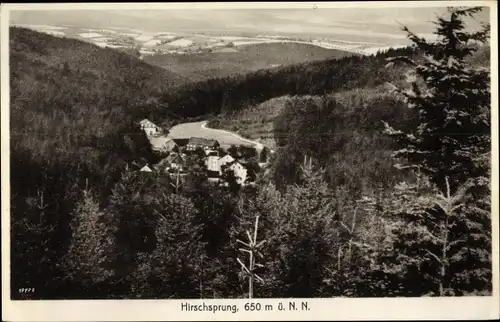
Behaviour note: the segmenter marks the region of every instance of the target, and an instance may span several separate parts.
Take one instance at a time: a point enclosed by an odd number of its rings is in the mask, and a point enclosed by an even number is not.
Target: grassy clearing
[[[285,107],[287,102],[292,99],[289,95],[280,97],[274,98],[258,105],[247,108],[231,114],[220,115],[214,118],[209,122],[209,126],[215,128],[229,130],[237,133],[244,137],[254,140],[258,140],[265,145],[275,149],[276,143],[274,139],[274,121]]]
[[[245,137],[253,140],[257,140],[272,148],[276,147],[275,137],[274,129],[275,131],[274,123],[276,119],[286,107],[288,103],[296,98],[289,96],[282,96],[267,101],[258,105],[229,114],[220,115],[212,119],[209,123],[210,127],[233,131]],[[387,86],[380,86],[375,88],[368,88],[358,89],[331,94],[329,96],[334,98],[341,103],[351,106],[355,106],[359,104],[363,104],[362,98],[387,95],[388,91]]]

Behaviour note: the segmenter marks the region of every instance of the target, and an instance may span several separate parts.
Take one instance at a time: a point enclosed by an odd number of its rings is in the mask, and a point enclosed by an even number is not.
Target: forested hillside
[[[248,138],[259,140],[273,148],[282,147],[281,152],[276,164],[275,182],[291,183],[298,179],[300,159],[305,153],[318,159],[326,168],[326,180],[335,186],[347,183],[357,185],[356,191],[361,192],[361,186],[366,186],[366,182],[380,182],[381,180],[366,180],[367,176],[373,179],[377,176],[390,186],[398,177],[398,173],[394,168],[394,160],[390,157],[392,149],[391,142],[381,134],[383,127],[383,121],[394,120],[404,127],[412,123],[418,115],[405,108],[402,98],[393,92],[396,87],[410,88],[407,79],[411,79],[409,66],[393,66],[388,68],[385,60],[380,60],[379,69],[373,75],[381,76],[384,81],[368,75],[368,80],[362,78],[352,86],[347,86],[339,79],[333,83],[327,95],[290,95],[273,98],[262,103],[222,112],[211,118],[208,126],[235,131]],[[477,52],[466,58],[467,63],[476,68],[489,68],[489,46],[480,46]],[[420,54],[404,49],[401,53],[410,53],[416,60],[421,60]],[[385,53],[378,57],[397,56],[397,54]],[[369,57],[359,65],[367,64]]]
[[[194,81],[201,81],[212,78],[233,76],[253,72],[260,69],[272,69],[281,66],[330,59],[335,59],[355,55],[346,51],[327,49],[310,44],[285,42],[283,43],[264,43],[225,48],[225,51],[216,51],[200,53],[185,54],[181,55],[165,54],[146,55],[144,59],[146,62],[172,70]]]
[[[14,286],[42,284],[45,276],[45,269],[57,270],[55,266],[42,265],[44,256],[53,263],[65,248],[64,240],[68,239],[70,214],[79,195],[79,189],[85,185],[85,179],[90,185],[97,184],[102,188],[102,197],[106,198],[106,192],[123,169],[125,162],[141,158],[148,158],[151,153],[147,139],[137,128],[138,113],[151,99],[186,82],[183,78],[166,70],[149,65],[129,55],[76,40],[56,37],[21,28],[10,28],[10,104],[12,223],[14,237],[12,257]],[[37,207],[43,207],[43,218],[38,219]],[[51,293],[52,287],[48,282],[46,291]],[[44,246],[40,238],[46,238],[48,244]],[[54,232],[50,234],[46,231],[51,226]]]
[[[26,171],[19,171],[24,174],[33,167],[27,166],[31,161],[40,166],[46,161],[51,166],[67,162],[76,168],[79,162],[103,173],[109,172],[107,166],[114,167],[120,159],[134,156],[140,151],[135,151],[135,140],[142,141],[142,133],[138,132],[136,123],[142,110],[148,106],[162,93],[184,83],[185,79],[166,70],[154,67],[128,55],[109,49],[104,49],[76,40],[55,37],[21,28],[11,28],[10,39],[11,105],[11,142],[13,167],[26,167]],[[23,185],[16,180],[15,184]],[[119,159],[111,159],[112,155]],[[30,158],[29,162],[22,158]]]
[[[389,70],[384,67],[388,57],[410,54],[414,54],[411,48],[391,50],[378,55],[365,57],[353,56],[338,59],[326,60],[287,66],[270,70],[262,70],[252,73],[232,77],[211,79],[204,81],[187,84],[176,91],[165,93],[160,100],[157,109],[151,110],[151,119],[163,120],[165,113],[173,113],[178,117],[196,117],[212,115],[234,111],[263,102],[271,98],[286,95],[319,95],[335,91],[339,91],[368,86],[369,87],[376,86],[391,81],[404,79],[404,75],[396,68]]]
[[[440,18],[438,22],[439,41],[431,43],[404,29],[419,51],[419,55],[390,58],[384,68],[391,70],[399,61],[405,67],[406,85],[398,84],[396,78],[389,87],[362,88],[320,97],[301,96],[289,98],[273,121],[274,138],[279,149],[274,164],[274,182],[279,189],[288,193],[297,184],[305,196],[301,206],[310,206],[305,200],[318,200],[324,195],[332,203],[321,219],[329,218],[336,223],[317,234],[310,233],[310,239],[323,241],[334,255],[326,255],[322,247],[312,247],[307,250],[318,264],[326,258],[336,261],[337,266],[323,261],[323,272],[329,272],[326,284],[334,290],[346,295],[377,294],[413,296],[430,295],[486,295],[491,291],[491,214],[489,182],[490,172],[490,125],[489,48],[470,45],[474,42],[488,42],[488,27],[476,33],[464,32],[463,16],[474,14],[479,8],[450,10],[450,18]],[[299,206],[291,206],[291,213],[310,214]],[[311,157],[315,162],[300,162],[305,156]],[[326,206],[314,201],[319,210]],[[254,113],[257,122],[260,115]]]
[[[461,19],[481,9],[450,9],[449,16],[437,21],[441,40],[429,43],[405,29],[414,46],[369,57],[349,57],[289,66],[227,78],[219,78],[178,86],[183,80],[123,54],[19,29],[11,30],[11,76],[12,294],[14,298],[46,299],[79,298],[208,298],[282,297],[454,296],[491,294],[490,115],[490,73],[470,55],[478,48],[469,42],[488,42],[488,28],[476,33],[466,33]],[[202,170],[187,174],[180,186],[160,173],[141,173],[126,166],[134,159],[151,157],[151,149],[135,123],[144,117],[166,126],[192,118],[203,118],[230,114],[239,128],[259,122],[274,139],[277,148],[264,172],[258,172],[255,185],[243,186],[230,182],[228,187],[209,184]],[[247,259],[239,249],[256,225],[258,230],[259,263],[254,272],[259,275],[250,294],[248,277],[238,261]],[[59,47],[83,46],[85,55],[73,58],[52,47],[53,42]],[[16,290],[27,285],[40,291],[22,296]],[[488,61],[488,51],[480,51],[481,58]]]
[[[338,65],[328,61],[290,66],[275,73],[282,77],[276,77],[274,73],[266,74],[268,85],[287,96],[282,98],[272,96],[271,98],[262,101],[263,97],[256,97],[250,100],[238,100],[236,94],[232,108],[222,110],[210,119],[210,123],[212,127],[237,131],[247,137],[254,139],[266,139],[273,146],[273,124],[275,117],[283,108],[284,103],[290,100],[290,96],[311,95],[322,96],[324,93],[314,87],[320,87],[329,96],[333,91],[338,99],[370,96],[378,94],[388,94],[394,86],[406,86],[407,73],[410,69],[406,66],[399,66],[387,69],[385,60],[389,57],[401,55],[405,56],[409,54],[418,59],[418,55],[410,48],[380,53],[374,57],[360,59],[359,65],[368,69],[365,77],[361,77],[350,84],[345,84],[343,74],[336,71],[342,72],[341,63]],[[476,68],[490,68],[490,54],[489,45],[484,45],[467,58],[467,63]],[[308,82],[304,77],[304,71],[315,71],[313,74],[319,82]],[[287,86],[279,86],[279,78],[287,80]],[[249,79],[257,76],[253,74],[248,74]],[[359,67],[348,68],[356,72]],[[208,88],[209,84],[200,83]],[[378,63],[372,64],[375,58]],[[350,58],[345,60],[350,63]]]
[[[75,148],[91,145],[93,141],[112,135],[132,122],[136,122],[138,114],[143,106],[165,91],[185,83],[185,79],[173,73],[149,65],[128,55],[109,49],[104,49],[77,40],[59,38],[21,28],[11,28],[10,39],[11,101],[11,133],[15,149],[34,149],[36,155],[51,157],[73,152]],[[28,129],[32,135],[23,135]],[[37,141],[43,137],[43,142]]]

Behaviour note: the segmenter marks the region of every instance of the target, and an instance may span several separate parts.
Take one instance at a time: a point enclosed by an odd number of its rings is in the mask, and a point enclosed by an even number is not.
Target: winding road
[[[207,125],[208,121],[202,121],[198,122],[192,122],[179,124],[172,127],[169,132],[168,137],[175,139],[183,138],[198,137],[217,140],[221,146],[226,147],[233,145],[241,145],[254,146],[258,150],[263,149],[264,145],[256,141],[254,141],[244,138],[233,132],[224,130],[208,128]]]

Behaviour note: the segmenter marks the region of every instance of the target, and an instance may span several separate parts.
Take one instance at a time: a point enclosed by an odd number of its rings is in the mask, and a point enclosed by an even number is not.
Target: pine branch
[[[455,8],[451,8],[451,12],[457,16],[466,16],[473,17],[473,15],[481,11],[482,11],[483,8],[479,6],[474,6],[476,7]]]
[[[426,249],[424,251],[432,257],[439,263],[442,263],[442,261],[437,255]]]
[[[248,247],[248,249],[240,248],[239,247],[239,251],[249,254],[249,263],[247,267],[238,257],[237,260],[238,262],[247,274],[248,276],[248,281],[249,285],[248,290],[248,294],[249,298],[253,298],[253,283],[255,278],[261,282],[265,282],[260,276],[256,275],[254,271],[255,267],[262,267],[264,266],[256,262],[256,256],[263,258],[263,254],[258,249],[266,240],[258,242],[257,240],[258,234],[258,230],[259,216],[257,215],[255,219],[253,238],[251,233],[247,230],[245,231],[249,240],[248,244],[238,239],[236,241]]]
[[[242,241],[238,239],[237,238],[237,242],[241,243],[246,246],[249,247],[251,247],[251,245]]]
[[[348,232],[351,233],[351,230],[341,221],[339,221],[340,225]]]
[[[437,241],[437,242],[441,243],[441,244],[445,242],[445,240],[439,237],[438,237],[432,233],[427,229],[425,228],[419,229],[420,232],[422,232],[428,236],[435,242]]]

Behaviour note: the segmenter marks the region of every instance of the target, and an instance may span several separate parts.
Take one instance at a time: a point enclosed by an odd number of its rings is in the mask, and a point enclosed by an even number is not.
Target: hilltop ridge
[[[104,164],[107,157],[120,150],[122,156],[124,141],[117,133],[133,133],[138,113],[163,92],[186,83],[186,79],[170,71],[150,65],[129,55],[110,49],[104,49],[78,40],[56,37],[23,28],[11,27],[10,32],[11,142],[14,159],[23,151],[29,153],[35,162],[62,160],[73,160],[81,157],[82,149],[86,149],[84,160],[90,165],[94,157]],[[26,135],[26,129],[30,129],[30,135]]]

